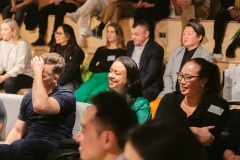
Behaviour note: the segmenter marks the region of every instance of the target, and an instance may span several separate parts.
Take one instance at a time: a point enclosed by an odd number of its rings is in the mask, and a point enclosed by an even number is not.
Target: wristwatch
[[[231,6],[227,8],[228,11],[232,9],[235,9],[233,8],[235,7]]]

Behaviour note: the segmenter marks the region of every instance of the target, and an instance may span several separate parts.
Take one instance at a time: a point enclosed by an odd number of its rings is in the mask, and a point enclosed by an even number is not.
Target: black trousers
[[[9,3],[7,1],[3,0],[1,1],[0,2],[0,14],[2,11],[2,9],[6,7]]]
[[[233,20],[228,10],[227,12],[227,9],[220,9],[222,10],[218,11],[215,17],[214,26],[214,37],[213,37],[215,40],[215,44],[218,43],[220,43],[221,44],[223,40],[225,33],[226,29],[226,25],[229,21]]]
[[[17,94],[18,90],[25,88],[30,88],[32,87],[33,79],[32,77],[22,74],[16,77],[12,77],[7,79],[2,83],[0,85],[0,89],[4,89],[6,93]]]
[[[135,10],[134,15],[134,22],[138,21],[139,20],[144,20],[149,24],[150,30],[150,38],[154,39],[155,23],[163,19],[168,17],[170,13],[170,9],[167,9],[170,7],[165,7],[167,8],[163,10],[163,9],[158,7],[144,8],[143,7]]]
[[[51,15],[55,15],[54,29],[53,32],[56,30],[59,25],[63,23],[64,17],[67,12],[75,12],[77,10],[77,6],[73,3],[66,3],[64,2],[57,6],[53,3],[46,6],[41,9],[40,12],[39,30],[39,35],[44,36],[46,33],[48,22],[48,16]]]

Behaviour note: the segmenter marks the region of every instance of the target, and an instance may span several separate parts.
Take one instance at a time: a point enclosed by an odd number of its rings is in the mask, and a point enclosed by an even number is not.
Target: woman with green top
[[[89,66],[89,70],[93,73],[88,81],[84,82],[76,91],[75,93],[76,99],[78,102],[83,102],[90,103],[89,99],[88,98],[102,91],[106,91],[106,89],[108,85],[108,78],[107,78],[110,68],[112,64],[115,60],[118,57],[126,55],[126,51],[124,43],[124,37],[122,29],[120,25],[115,23],[112,23],[108,25],[107,30],[107,39],[106,46],[99,47],[96,51],[93,58],[92,59]]]
[[[129,104],[136,113],[138,120],[139,123],[143,123],[149,119],[151,118],[151,113],[150,106],[148,100],[144,99],[142,96],[142,89],[141,85],[140,74],[137,65],[134,60],[128,57],[124,56],[117,58],[115,62],[111,65],[110,71],[108,75],[108,79],[109,83],[108,88],[110,90],[115,91],[122,95],[125,95]]]

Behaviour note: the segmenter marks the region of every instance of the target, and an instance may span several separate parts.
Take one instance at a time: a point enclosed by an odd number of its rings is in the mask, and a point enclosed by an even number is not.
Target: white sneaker
[[[175,10],[174,8],[171,8],[169,18],[182,18],[180,16],[176,15]]]
[[[67,12],[66,15],[66,16],[72,20],[73,22],[77,23],[79,18],[79,17],[76,12],[72,12],[72,13]]]
[[[222,54],[217,53],[213,53],[214,59],[217,60],[221,60],[222,58]]]
[[[80,36],[77,41],[78,45],[82,48],[84,48],[86,45],[86,38],[85,40],[84,36]]]

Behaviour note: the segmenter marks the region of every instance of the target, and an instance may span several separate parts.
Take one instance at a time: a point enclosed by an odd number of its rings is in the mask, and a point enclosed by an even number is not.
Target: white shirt
[[[140,59],[143,51],[145,47],[147,42],[149,39],[148,39],[142,44],[144,45],[138,46],[135,45],[133,53],[131,58],[135,61],[139,69],[139,67]]]

